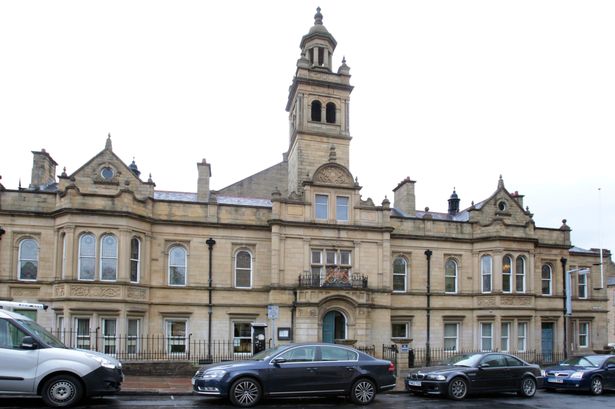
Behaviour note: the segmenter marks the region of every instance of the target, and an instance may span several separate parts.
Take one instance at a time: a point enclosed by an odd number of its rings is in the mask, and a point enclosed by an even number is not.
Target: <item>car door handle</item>
[[[309,367],[305,369],[308,371],[311,372],[315,372],[319,369],[316,367]]]
[[[354,371],[355,369],[355,367],[346,367],[346,370],[349,371]]]

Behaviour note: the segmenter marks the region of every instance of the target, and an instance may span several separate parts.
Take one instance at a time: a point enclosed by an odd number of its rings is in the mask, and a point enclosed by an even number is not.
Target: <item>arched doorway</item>
[[[335,310],[330,311],[324,316],[322,326],[322,341],[326,343],[333,343],[335,339],[346,339],[346,318],[343,314]]]

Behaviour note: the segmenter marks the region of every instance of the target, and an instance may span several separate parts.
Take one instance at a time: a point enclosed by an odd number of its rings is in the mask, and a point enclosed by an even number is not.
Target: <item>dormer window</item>
[[[100,174],[103,179],[108,181],[112,179],[114,177],[115,173],[113,168],[109,166],[106,166],[101,169]]]
[[[313,100],[311,104],[311,120],[317,122],[321,122],[322,118],[322,105],[320,101],[316,100]]]
[[[330,102],[326,104],[326,122],[332,124],[336,123],[336,107],[334,103]]]

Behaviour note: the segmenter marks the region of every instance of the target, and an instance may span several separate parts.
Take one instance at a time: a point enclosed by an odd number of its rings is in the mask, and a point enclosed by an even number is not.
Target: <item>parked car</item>
[[[99,396],[119,392],[123,377],[121,363],[114,358],[97,352],[68,348],[59,340],[31,319],[11,311],[0,309],[0,395],[40,395],[47,406],[64,407],[76,404],[85,396]]]
[[[545,389],[551,391],[558,389],[579,390],[588,391],[594,395],[600,395],[604,389],[615,389],[615,355],[585,355],[572,357],[561,362],[556,366],[548,367],[544,369]]]
[[[390,361],[378,359],[352,348],[340,345],[316,343],[311,344],[288,344],[269,349],[254,355],[251,359],[204,366],[198,370],[192,379],[193,391],[198,394],[226,397],[236,406],[249,407],[257,404],[262,397],[340,395],[348,396],[355,404],[365,405],[371,403],[377,393],[393,389],[396,385],[395,367]]]
[[[442,365],[411,370],[406,378],[405,385],[407,390],[416,394],[434,394],[447,396],[456,400],[464,399],[469,393],[484,392],[517,392],[519,396],[526,397],[534,396],[536,389],[542,385],[541,369],[538,365],[530,364],[513,355],[502,353],[473,353],[453,356]]]

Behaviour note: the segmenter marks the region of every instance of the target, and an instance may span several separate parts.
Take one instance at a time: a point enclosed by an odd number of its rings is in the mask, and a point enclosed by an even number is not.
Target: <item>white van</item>
[[[49,407],[67,407],[77,403],[84,397],[112,394],[119,391],[123,380],[123,375],[120,362],[114,358],[98,352],[68,348],[59,340],[34,321],[20,314],[0,308],[0,395],[39,395]]]

